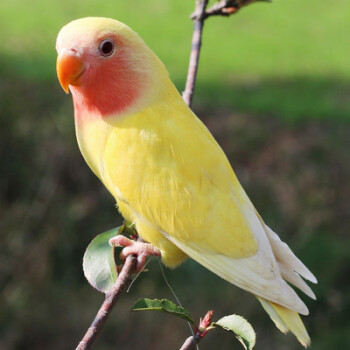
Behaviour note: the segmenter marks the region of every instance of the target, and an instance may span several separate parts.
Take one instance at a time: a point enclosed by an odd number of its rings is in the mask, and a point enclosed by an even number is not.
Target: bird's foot
[[[144,268],[147,256],[153,255],[154,256],[161,256],[160,250],[149,243],[141,242],[130,239],[122,235],[118,235],[110,239],[109,242],[110,246],[124,247],[119,256],[121,260],[125,260],[127,256],[132,255],[136,255],[137,259],[136,272],[140,271]]]

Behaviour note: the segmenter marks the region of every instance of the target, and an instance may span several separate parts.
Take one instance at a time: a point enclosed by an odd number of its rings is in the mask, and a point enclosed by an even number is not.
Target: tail
[[[311,341],[306,329],[298,313],[294,311],[279,305],[266,300],[262,298],[258,297],[258,299],[267,313],[280,331],[286,334],[289,330],[295,335],[300,343],[306,348],[310,346]]]
[[[318,283],[315,277],[300,260],[296,257],[287,244],[281,241],[277,234],[272,231],[269,227],[265,225],[266,229],[266,233],[280,270],[281,274],[284,279],[298,288],[311,298],[316,299],[315,295],[311,289],[300,276],[314,283]],[[267,313],[281,332],[286,333],[290,331],[296,336],[298,340],[305,348],[310,346],[311,341],[306,329],[298,313],[285,307],[258,297],[258,299]]]

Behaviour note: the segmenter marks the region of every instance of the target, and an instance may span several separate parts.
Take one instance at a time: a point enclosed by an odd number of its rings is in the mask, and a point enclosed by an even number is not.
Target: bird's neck
[[[93,88],[85,88],[78,87],[78,88],[71,86],[71,91],[73,96],[73,100],[75,113],[75,118],[77,123],[85,122],[94,119],[102,118],[107,120],[108,118],[126,114],[133,106],[137,105],[138,100],[141,98],[139,90],[136,86],[127,86],[119,87],[118,85],[108,88],[97,85]]]

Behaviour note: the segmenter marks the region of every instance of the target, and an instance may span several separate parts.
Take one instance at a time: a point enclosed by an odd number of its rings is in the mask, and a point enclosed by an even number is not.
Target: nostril
[[[73,48],[70,48],[68,51],[71,55],[78,56],[80,55],[80,53],[77,49]]]

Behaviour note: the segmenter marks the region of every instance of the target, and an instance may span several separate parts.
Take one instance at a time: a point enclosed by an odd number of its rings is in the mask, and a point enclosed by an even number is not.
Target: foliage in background
[[[225,104],[235,108],[253,113],[271,114],[288,121],[311,119],[349,119],[350,108],[345,99],[350,93],[349,81],[350,77],[348,29],[350,21],[350,2],[343,0],[335,0],[330,3],[317,0],[301,0],[285,1],[277,0],[271,5],[264,2],[249,6],[234,18],[211,18],[209,27],[204,29],[204,43],[199,73],[199,81],[196,98],[199,104],[208,106]],[[55,75],[55,54],[54,45],[57,33],[62,25],[75,18],[94,15],[112,17],[127,23],[140,34],[165,63],[179,89],[183,89],[188,62],[192,24],[187,18],[193,9],[193,2],[188,0],[104,1],[91,0],[87,3],[76,0],[49,1],[34,0],[26,7],[21,0],[3,0],[0,4],[1,41],[0,52],[0,73],[38,81],[52,80]],[[301,103],[294,103],[296,99]]]
[[[275,0],[273,6],[262,3],[248,8],[233,19],[210,19],[210,27],[204,29],[204,43],[195,100],[197,113],[209,127],[228,155],[239,178],[260,213],[320,279],[315,289],[318,300],[310,304],[310,316],[304,319],[313,341],[312,349],[346,348],[350,342],[350,284],[348,279],[350,262],[348,251],[350,224],[348,199],[350,195],[350,138],[350,76],[348,31],[350,20],[350,3],[345,0],[328,2]],[[0,2],[0,170],[1,174],[0,195],[0,348],[12,350],[31,349],[63,350],[74,346],[101,303],[101,297],[91,289],[81,273],[81,260],[85,248],[96,233],[122,224],[111,197],[85,165],[76,146],[71,102],[60,89],[56,80],[54,43],[59,28],[71,19],[88,15],[100,15],[118,18],[136,29],[167,65],[172,77],[182,90],[187,69],[192,23],[185,18],[194,8],[189,0],[107,1],[39,1],[5,0]],[[184,306],[190,305],[196,320],[202,314],[204,305],[211,305],[219,318],[235,310],[250,320],[256,330],[260,349],[301,349],[293,337],[279,334],[252,297],[223,281],[193,262],[189,261],[176,270],[166,270],[166,274]],[[120,315],[126,315],[139,295],[152,298],[171,297],[156,264],[152,261],[149,272],[138,279],[115,311],[97,345],[102,350],[115,346],[117,338],[119,349],[163,349],[166,341],[170,348],[177,348],[188,333],[188,327],[150,313],[128,316],[127,323]],[[216,334],[212,333],[202,345],[203,349],[218,348]],[[220,348],[232,347],[232,337],[220,334]],[[165,331],[159,339],[158,329]]]

